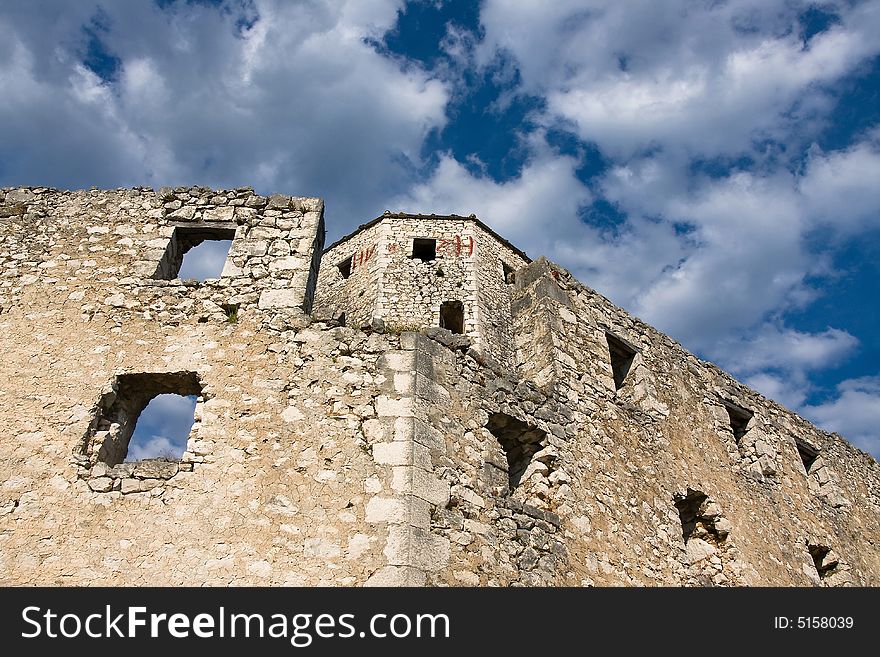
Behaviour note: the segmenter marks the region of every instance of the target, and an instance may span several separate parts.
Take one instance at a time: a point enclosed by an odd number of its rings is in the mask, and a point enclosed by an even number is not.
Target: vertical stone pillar
[[[449,485],[434,476],[432,454],[444,454],[446,446],[441,434],[431,426],[428,414],[430,409],[449,402],[449,393],[435,381],[432,351],[439,347],[420,333],[403,333],[401,337],[401,350],[387,352],[380,362],[388,377],[387,393],[379,396],[376,403],[378,420],[386,427],[386,441],[373,444],[372,453],[376,462],[391,469],[391,489],[377,494],[366,503],[366,521],[388,527],[384,554],[388,563],[368,579],[366,586],[425,586],[429,573],[442,569],[449,561],[449,543],[446,538],[434,535],[430,531],[431,507],[445,506],[449,498]]]

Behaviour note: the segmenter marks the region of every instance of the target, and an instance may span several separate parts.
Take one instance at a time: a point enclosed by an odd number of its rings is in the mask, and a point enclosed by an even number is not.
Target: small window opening
[[[111,393],[105,394],[99,406],[99,414],[93,422],[86,437],[86,447],[91,446],[90,454],[97,456],[93,461],[113,466],[123,462],[157,458],[176,460],[185,452],[187,439],[194,422],[194,409],[202,390],[198,376],[195,372],[151,373],[122,374],[117,377]]]
[[[795,439],[796,446],[806,474],[810,474],[812,468],[819,454],[818,450],[814,448],[800,439]]]
[[[820,580],[824,580],[836,571],[835,570],[839,564],[839,560],[829,546],[808,544],[808,549],[819,576]]]
[[[734,438],[737,443],[741,440],[747,431],[749,422],[753,416],[752,412],[748,410],[729,402],[725,402],[724,404],[728,414],[731,428]]]
[[[511,284],[515,282],[515,273],[513,268],[505,262],[501,260],[503,276],[504,283]]]
[[[464,334],[464,309],[462,301],[446,301],[441,303],[440,310],[440,319],[439,323],[440,327],[450,330],[453,333]]]
[[[612,368],[615,390],[620,390],[623,386],[627,375],[631,367],[637,351],[626,343],[612,334],[606,333],[606,339],[608,344]]]
[[[352,268],[353,256],[350,256],[336,265],[343,279],[347,279],[351,276]]]
[[[418,238],[414,238],[413,243],[412,258],[427,262],[436,259],[436,239]]]
[[[174,230],[164,254],[158,265],[153,279],[170,280],[176,279],[204,281],[209,278],[220,278],[235,232],[235,228],[206,227],[202,226],[186,227],[177,226]]]
[[[519,484],[534,455],[541,449],[546,438],[545,432],[504,413],[494,413],[489,418],[486,427],[498,441],[505,453],[508,465],[508,473],[509,491],[514,490]]]
[[[682,529],[682,534],[685,544],[692,538],[698,538],[715,542],[722,541],[728,536],[729,526],[719,522],[721,518],[721,509],[706,494],[701,491],[688,488],[685,495],[677,494],[674,500],[675,505],[678,511]]]

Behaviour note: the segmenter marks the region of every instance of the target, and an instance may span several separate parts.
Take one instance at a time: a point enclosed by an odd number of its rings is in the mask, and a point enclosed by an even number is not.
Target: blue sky
[[[423,1],[357,0],[283,2],[270,0],[81,2],[11,0],[0,8],[0,185],[45,184],[63,188],[194,184],[324,196],[330,240],[386,210],[475,213],[534,257],[543,254],[571,269],[579,279],[772,398],[880,456],[880,391],[877,285],[880,262],[880,2],[765,0],[635,2],[568,0]]]

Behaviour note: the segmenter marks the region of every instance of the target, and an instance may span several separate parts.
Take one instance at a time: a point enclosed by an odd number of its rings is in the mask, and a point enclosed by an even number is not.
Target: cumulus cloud
[[[751,151],[754,139],[790,139],[795,121],[800,137],[810,116],[830,106],[823,85],[844,75],[880,51],[880,10],[875,3],[825,3],[824,8],[838,15],[838,22],[806,41],[798,18],[813,2],[735,0],[722,3],[695,3],[682,0],[633,6],[612,0],[584,3],[577,0],[563,0],[553,3],[488,0],[480,13],[485,36],[480,48],[484,62],[501,51],[515,58],[522,75],[524,90],[547,97],[547,121],[565,119],[583,139],[598,143],[605,152],[625,159],[653,145],[707,155]]]
[[[725,349],[736,356],[730,358],[732,370],[746,372],[752,372],[764,369],[811,370],[827,367],[837,363],[858,345],[858,340],[846,331],[830,328],[821,332],[809,333],[783,327],[766,325],[756,335],[731,341],[724,345]]]
[[[880,377],[873,376],[846,380],[837,385],[837,397],[822,404],[802,407],[804,415],[826,429],[844,435],[859,447],[874,454],[880,453],[880,394]]]
[[[803,211],[817,224],[827,224],[846,237],[862,229],[880,226],[880,134],[880,130],[875,129],[867,138],[844,150],[826,153],[817,148],[812,149],[808,160],[806,173],[800,181],[798,187],[803,200]]]
[[[838,365],[849,357],[859,345],[858,339],[846,331],[830,328],[820,332],[811,333],[797,330],[774,323],[768,322],[752,333],[724,339],[710,349],[711,353],[725,369],[738,376],[750,387],[794,410],[799,410],[812,390],[809,378],[809,373]]]
[[[133,440],[130,444],[126,460],[131,462],[162,457],[164,458],[179,459],[185,449],[185,443],[182,449],[179,441],[175,443],[165,436],[158,436],[152,435],[145,439],[141,438],[136,442]]]

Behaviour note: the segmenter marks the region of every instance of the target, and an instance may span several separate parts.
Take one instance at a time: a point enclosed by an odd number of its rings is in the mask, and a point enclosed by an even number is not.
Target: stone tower
[[[0,189],[0,422],[0,585],[631,585],[760,585],[809,586],[880,585],[880,465],[869,455],[755,392],[618,307],[545,258],[532,261],[473,217],[384,214],[323,252],[323,203],[320,199],[201,188],[60,191],[46,188]],[[196,399],[194,422],[181,458],[130,459],[130,438],[143,408],[158,395],[171,393]],[[179,279],[180,262],[191,247],[205,240],[232,239],[221,277],[200,282]]]
[[[345,324],[356,326],[369,324],[373,319],[381,319],[391,329],[421,330],[435,325],[469,337],[478,351],[501,362],[512,364],[512,327],[510,321],[510,286],[513,282],[513,272],[530,262],[526,254],[505,240],[474,216],[408,214],[387,212],[329,246],[323,256],[324,267],[320,270],[316,315],[344,317]]]

